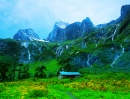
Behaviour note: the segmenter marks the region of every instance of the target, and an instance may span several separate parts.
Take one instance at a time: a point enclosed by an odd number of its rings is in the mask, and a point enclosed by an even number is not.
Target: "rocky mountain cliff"
[[[64,41],[65,37],[65,29],[67,25],[68,27],[69,23],[64,21],[59,20],[57,21],[56,22],[53,28],[53,31],[48,35],[47,40],[48,41],[54,42],[55,41]]]
[[[20,29],[14,36],[15,41],[16,40],[27,41],[40,40],[39,36],[32,30],[34,29],[26,29],[24,30]]]
[[[120,15],[121,20],[123,20],[127,17],[129,16],[130,18],[130,5],[125,5],[121,7],[121,17]]]
[[[47,38],[48,41],[53,42],[57,42],[69,40],[76,39],[79,37],[83,37],[83,36],[87,34],[85,33],[89,33],[95,29],[104,27],[105,26],[111,25],[114,24],[112,25],[116,24],[115,25],[120,23],[121,22],[129,16],[130,18],[129,12],[130,14],[130,5],[125,5],[121,7],[121,13],[120,17],[115,20],[112,20],[111,22],[104,24],[97,25],[97,27],[95,28],[89,17],[88,17],[81,22],[76,22],[68,25],[68,24],[64,26],[62,25],[67,23],[62,22],[62,24],[58,24],[58,27],[56,24],[59,22],[56,22],[52,31]],[[61,27],[63,26],[64,28]]]
[[[56,22],[52,31],[47,38],[47,40],[51,42],[56,42],[54,41],[58,42],[68,40],[77,39],[77,38],[82,36],[84,32],[89,31],[91,31],[93,27],[93,24],[89,18],[88,17],[81,22],[76,22],[71,24],[67,24],[63,22],[57,26],[57,23],[59,22]],[[63,28],[63,23],[64,24],[65,24],[63,29],[62,26]]]

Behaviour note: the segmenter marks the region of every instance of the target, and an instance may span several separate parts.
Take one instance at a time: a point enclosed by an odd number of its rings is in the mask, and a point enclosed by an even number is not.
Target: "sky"
[[[19,29],[26,29],[31,28],[35,31],[34,32],[38,34],[41,39],[45,39],[52,30],[55,23],[58,19],[64,20],[69,22],[70,23],[76,22],[78,21],[80,22],[87,17],[89,17],[95,26],[96,25],[111,22],[109,21],[117,19],[120,15],[120,10],[122,5],[130,4],[130,0],[0,0],[0,38],[12,38]]]

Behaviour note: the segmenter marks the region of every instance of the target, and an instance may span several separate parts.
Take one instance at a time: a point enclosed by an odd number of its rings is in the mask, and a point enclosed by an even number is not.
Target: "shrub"
[[[40,66],[42,67],[38,67],[35,69],[35,73],[34,77],[43,78],[47,77],[46,76],[46,73],[43,71],[47,69],[46,68],[45,66]]]
[[[47,90],[37,89],[35,89],[33,90],[28,93],[28,97],[31,98],[32,98],[45,97],[47,94]]]

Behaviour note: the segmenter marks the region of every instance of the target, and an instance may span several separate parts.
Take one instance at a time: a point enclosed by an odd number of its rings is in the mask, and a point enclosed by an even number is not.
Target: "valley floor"
[[[105,74],[97,74],[99,75],[92,74],[88,74],[84,76],[77,79],[64,79],[58,80],[58,78],[52,78],[40,79],[36,78],[23,80],[19,81],[8,82],[0,83],[0,99],[130,99],[130,74],[128,73],[107,73]]]

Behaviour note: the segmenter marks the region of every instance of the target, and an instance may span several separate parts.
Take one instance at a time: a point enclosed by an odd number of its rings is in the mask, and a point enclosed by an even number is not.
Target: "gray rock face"
[[[28,29],[22,30],[20,29],[14,36],[15,41],[16,40],[27,41],[40,40],[39,36],[32,30],[34,29]]]
[[[130,17],[130,5],[123,5],[121,8],[121,13],[120,17],[115,20],[115,23],[119,23],[123,21],[125,18]]]
[[[64,29],[62,29],[58,27],[54,29],[53,30],[49,35],[48,34],[47,41],[53,42],[56,41],[63,41],[64,39]]]
[[[93,23],[91,21],[89,17],[85,17],[87,18],[83,20],[81,24],[81,28],[80,29],[81,33],[90,32],[91,31],[93,27]]]
[[[69,23],[67,22],[63,22],[65,21],[58,20],[55,24],[53,28],[53,31],[48,35],[47,40],[52,42],[55,41],[64,41],[65,37],[65,29],[68,24],[69,26]]]
[[[82,34],[83,33],[91,30],[93,26],[93,24],[89,18],[88,17],[82,21],[82,24],[81,22],[77,22],[70,24],[60,21],[61,22],[56,22],[54,26],[53,30],[49,35],[47,39],[47,40],[52,42],[55,41],[62,41],[75,39],[81,36]]]
[[[121,19],[123,20],[130,15],[130,5],[125,5],[121,7]]]
[[[68,25],[65,29],[65,40],[70,40],[78,38],[80,35],[81,37],[80,27],[81,23],[79,22],[75,22],[75,23]]]

